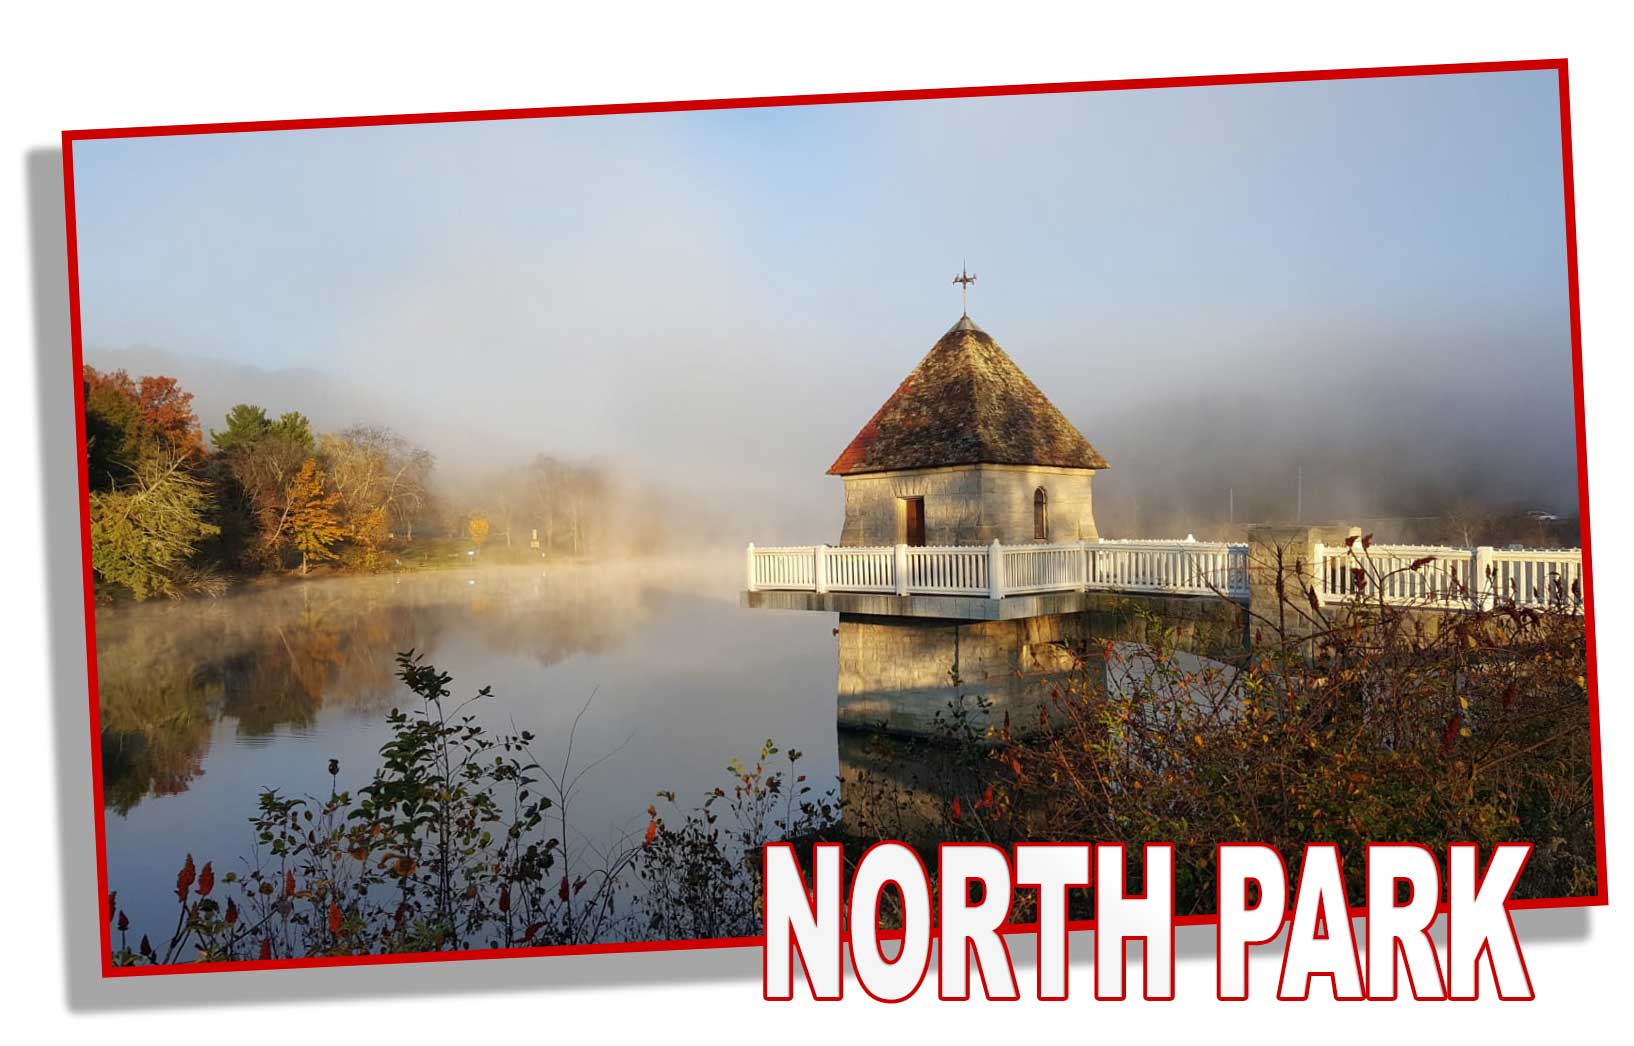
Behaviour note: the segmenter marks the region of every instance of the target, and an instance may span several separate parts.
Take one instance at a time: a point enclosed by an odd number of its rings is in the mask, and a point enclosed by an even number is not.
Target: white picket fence
[[[1492,606],[1507,599],[1526,606],[1580,610],[1583,604],[1581,549],[1499,549],[1488,546],[1472,548],[1375,544],[1365,549],[1358,540],[1347,546],[1316,546],[1320,600],[1332,603],[1359,600],[1401,605],[1436,606]]]
[[[1225,596],[1242,600],[1248,596],[1247,544],[1184,541],[1109,541],[1005,546],[996,541],[988,546],[917,546],[835,547],[826,545],[768,548],[747,547],[747,581],[749,590],[775,590],[981,596],[990,598],[1051,592],[1098,590]]]
[[[1242,601],[1248,598],[1248,545],[1187,540],[1119,540],[1057,544],[916,547],[904,545],[869,547],[803,546],[747,549],[747,581],[749,590],[774,590],[975,596],[994,598],[1037,593],[1096,590],[1189,595],[1222,595]],[[1507,599],[1526,606],[1582,609],[1582,551],[1575,549],[1508,549],[1376,544],[1364,549],[1359,541],[1347,546],[1316,546],[1317,595],[1326,604],[1360,600],[1402,605],[1446,607],[1492,606]]]

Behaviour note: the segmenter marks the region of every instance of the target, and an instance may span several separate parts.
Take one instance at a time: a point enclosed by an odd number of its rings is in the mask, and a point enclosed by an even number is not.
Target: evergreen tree
[[[271,424],[262,407],[242,403],[234,406],[226,415],[226,429],[221,431],[211,430],[209,439],[218,453],[228,454],[249,448],[269,431]]]

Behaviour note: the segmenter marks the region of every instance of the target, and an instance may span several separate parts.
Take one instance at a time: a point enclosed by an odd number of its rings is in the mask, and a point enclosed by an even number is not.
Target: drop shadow
[[[616,990],[646,986],[741,981],[745,992],[759,992],[760,950],[749,947],[658,953],[410,963],[359,967],[166,975],[109,979],[101,976],[99,896],[93,818],[99,816],[92,788],[78,486],[61,150],[41,148],[24,154],[30,247],[37,408],[40,421],[40,463],[45,607],[55,791],[66,1003],[74,1013],[233,1005],[248,1002],[390,999],[479,992]],[[1588,940],[1594,921],[1587,907],[1515,912],[1514,921],[1523,943]],[[1216,945],[1214,927],[1184,927],[1177,930],[1176,957],[1190,962],[1210,958]],[[1008,938],[1021,980],[1037,965],[1031,937]],[[1090,933],[1073,933],[1073,968],[1085,967],[1093,953]]]
[[[70,1011],[87,1012],[230,1005],[247,1002],[401,998],[497,991],[606,989],[741,980],[749,992],[761,976],[759,949],[739,947],[680,952],[411,963],[360,967],[104,978],[101,972],[98,875],[93,818],[100,815],[93,797],[78,477],[61,149],[28,150],[23,157],[29,239],[37,408],[40,425],[41,527],[45,590],[44,618],[51,715],[57,847],[60,870],[65,999]]]

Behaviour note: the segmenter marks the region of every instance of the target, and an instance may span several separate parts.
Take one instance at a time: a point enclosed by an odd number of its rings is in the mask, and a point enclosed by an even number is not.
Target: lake
[[[339,787],[354,791],[369,781],[388,733],[385,712],[419,703],[395,678],[394,653],[413,648],[451,676],[454,702],[490,685],[495,693],[471,708],[492,731],[532,730],[540,762],[559,767],[574,719],[585,708],[573,745],[574,767],[607,757],[588,773],[569,810],[570,830],[582,846],[640,836],[656,792],[671,790],[685,809],[728,780],[726,764],[736,757],[750,763],[768,737],[804,753],[799,766],[813,784],[834,782],[838,773],[834,615],[750,611],[737,606],[742,558],[727,554],[694,562],[479,569],[249,585],[221,598],[100,607],[96,618],[109,885],[132,920],[132,933],[166,937],[175,921],[174,879],[185,855],[215,862],[218,875],[243,867],[255,844],[249,821],[261,790],[274,787],[287,795],[329,795],[328,760],[340,760]]]

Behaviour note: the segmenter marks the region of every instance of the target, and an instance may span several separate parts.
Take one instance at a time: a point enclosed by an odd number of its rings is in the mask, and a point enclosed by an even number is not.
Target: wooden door
[[[910,546],[924,546],[926,542],[924,511],[924,502],[922,498],[910,498],[905,500],[905,543]]]

